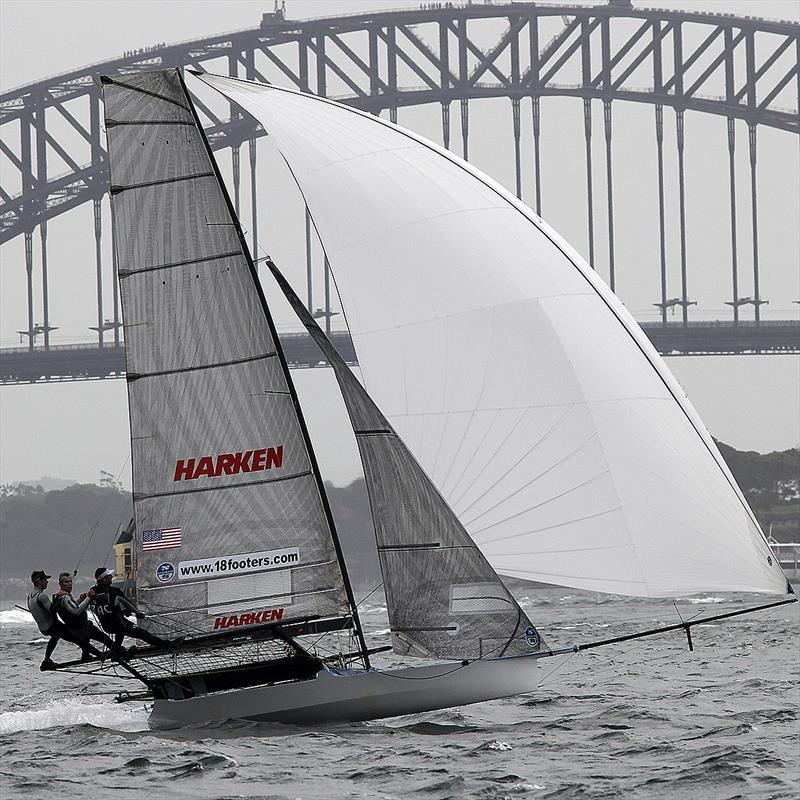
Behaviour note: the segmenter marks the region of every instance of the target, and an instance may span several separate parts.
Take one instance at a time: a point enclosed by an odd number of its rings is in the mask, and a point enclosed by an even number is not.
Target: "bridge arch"
[[[618,100],[654,105],[656,140],[661,160],[664,105],[673,108],[678,121],[678,150],[681,174],[683,170],[683,114],[690,110],[728,119],[728,148],[733,154],[737,119],[747,126],[753,191],[753,227],[757,230],[756,198],[757,130],[761,126],[799,134],[800,123],[796,106],[800,92],[800,26],[793,22],[744,18],[721,14],[634,8],[623,1],[603,6],[580,7],[567,5],[422,3],[420,8],[297,21],[266,13],[260,27],[188,42],[161,45],[20,87],[0,96],[0,151],[11,167],[9,185],[0,187],[0,244],[24,234],[29,277],[32,270],[32,235],[39,228],[45,260],[47,221],[85,203],[94,203],[97,235],[101,200],[109,189],[101,126],[99,77],[173,66],[221,71],[255,80],[281,79],[288,85],[337,99],[374,113],[427,104],[441,105],[443,140],[450,146],[452,104],[460,117],[461,151],[468,157],[470,100],[505,97],[512,105],[518,195],[521,191],[520,142],[521,100],[530,100],[535,154],[536,208],[541,206],[539,174],[539,121],[541,97],[576,97],[583,102],[587,144],[587,218],[591,259],[593,252],[591,116],[592,102],[603,103],[607,169],[611,175],[612,104]],[[200,104],[212,148],[232,150],[234,181],[239,185],[239,149],[248,142],[254,157],[254,141],[263,133],[237,111],[227,120]],[[738,297],[734,267],[733,308],[736,321],[740,305],[753,304],[756,321],[763,301],[758,292],[758,255],[755,249],[755,297]],[[685,321],[691,304],[684,278],[680,297],[670,299],[664,289],[660,304],[665,322],[667,307],[680,306]],[[47,164],[55,155],[70,169],[52,177]],[[71,128],[69,143],[53,133],[52,120]],[[32,348],[36,333],[29,301],[29,340]],[[45,299],[44,335],[47,346],[49,330]],[[609,221],[613,223],[612,196],[608,193]],[[735,187],[734,162],[731,154],[731,188]],[[685,236],[681,187],[681,237]],[[112,330],[118,330],[118,313],[115,306]],[[612,242],[610,281],[614,284]],[[662,276],[665,270],[662,240]]]

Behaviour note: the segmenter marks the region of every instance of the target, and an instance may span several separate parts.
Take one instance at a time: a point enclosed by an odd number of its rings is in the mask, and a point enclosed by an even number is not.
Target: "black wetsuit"
[[[134,605],[128,600],[120,589],[110,585],[99,584],[92,588],[96,593],[90,604],[104,631],[114,636],[114,642],[116,646],[120,646],[125,636],[138,639],[157,647],[167,647],[169,642],[139,627],[126,619],[125,613],[138,613]]]
[[[63,624],[64,629],[60,634],[61,638],[76,644],[82,649],[84,659],[90,654],[101,659],[105,655],[91,644],[90,640],[100,642],[106,646],[109,650],[118,651],[112,640],[92,623],[88,620],[87,609],[89,602],[88,597],[79,603],[75,602],[71,595],[56,595],[53,599],[52,606]]]

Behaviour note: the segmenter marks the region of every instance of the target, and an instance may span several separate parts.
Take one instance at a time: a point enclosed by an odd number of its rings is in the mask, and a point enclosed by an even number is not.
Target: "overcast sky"
[[[273,3],[244,0],[167,2],[93,2],[1,0],[0,5],[0,86],[3,91],[160,42],[175,42],[255,26]],[[93,482],[103,468],[130,482],[126,394],[124,380],[0,387],[0,482],[12,482],[47,475]],[[714,436],[742,449],[770,451],[800,444],[800,359],[794,356],[671,358],[667,360]],[[615,103],[614,155],[619,294],[638,319],[654,319],[653,303],[659,299],[653,108]],[[697,300],[696,319],[730,319],[730,271],[725,124],[722,118],[687,113],[687,202],[691,298]],[[762,296],[771,300],[764,317],[797,317],[800,290],[798,229],[800,168],[796,135],[768,130],[760,132],[759,167]],[[578,101],[554,98],[543,101],[544,216],[582,252],[586,252],[582,110]],[[86,205],[51,222],[49,231],[51,276],[53,343],[90,341],[94,315],[94,256],[90,209]],[[358,475],[357,455],[331,376],[324,370],[292,372],[305,405],[323,469],[335,483],[344,484]],[[285,194],[271,190],[258,215],[263,244],[296,281],[303,272],[302,218],[279,161],[264,140],[259,145],[259,182],[288,187]],[[472,109],[471,160],[508,186],[514,186],[509,103],[500,99]],[[14,331],[26,327],[23,237],[18,237],[0,250],[0,343],[5,347],[18,344]],[[795,0],[660,2],[645,5],[798,20],[800,6]],[[418,7],[420,2],[344,0],[287,0],[288,17],[299,19],[380,8]],[[751,293],[746,131],[738,128],[739,210],[742,296]],[[597,269],[605,275],[604,174],[601,106],[595,110],[596,237]],[[409,109],[400,111],[400,122],[440,141],[439,115],[437,109]],[[668,217],[674,221],[674,116],[666,109]],[[523,118],[524,199],[531,199],[530,118]],[[677,238],[672,224],[670,242],[670,296],[677,296]],[[455,106],[452,141],[457,152],[460,141]],[[229,154],[219,155],[224,174],[229,174]],[[110,316],[110,285],[105,281],[106,316]],[[249,226],[247,200],[243,201],[243,225]],[[291,323],[284,311],[277,316],[281,326]]]

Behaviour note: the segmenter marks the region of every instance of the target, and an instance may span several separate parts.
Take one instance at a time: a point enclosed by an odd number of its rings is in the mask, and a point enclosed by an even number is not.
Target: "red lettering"
[[[194,473],[193,478],[197,478],[203,476],[214,477],[214,466],[212,458],[209,456],[203,456],[200,460]]]
[[[193,475],[195,461],[194,457],[187,460],[179,459],[176,464],[174,477],[174,481],[179,481],[183,478],[190,481],[194,476]]]
[[[262,471],[265,467],[265,459],[266,449],[260,449],[253,452],[253,456],[252,471]]]
[[[218,477],[223,474],[231,474],[231,471],[234,459],[233,454],[227,453],[225,454],[217,455],[214,477]]]
[[[193,458],[177,460],[173,481],[192,480],[202,476],[213,477],[237,474],[241,472],[246,473],[281,467],[283,458],[283,444],[273,447],[234,453],[225,453],[215,456],[205,456],[198,459]]]
[[[250,472],[251,468],[247,462],[252,454],[252,451],[247,451],[246,453],[238,452],[233,455],[232,473],[246,472]]]
[[[278,609],[266,609],[255,612],[250,612],[239,615],[216,617],[214,621],[214,630],[223,629],[233,626],[238,626],[276,622],[282,619],[284,610],[282,607]]]
[[[278,468],[282,467],[283,445],[280,445],[276,448],[267,448],[266,463],[265,469],[269,469],[273,467]]]

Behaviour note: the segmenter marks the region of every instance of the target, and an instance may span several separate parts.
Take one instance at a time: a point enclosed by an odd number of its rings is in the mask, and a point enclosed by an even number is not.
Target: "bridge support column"
[[[659,305],[661,310],[662,323],[665,327],[667,323],[667,286],[665,218],[664,181],[663,152],[663,105],[655,105],[658,176],[659,214],[660,249],[661,291],[661,301]]]
[[[449,150],[450,148],[450,103],[441,103],[442,115],[442,131],[444,147]]]
[[[113,318],[114,326],[113,330],[114,342],[115,347],[119,347],[121,343],[120,338],[121,323],[120,318],[119,286],[118,267],[116,248],[112,247],[112,272],[113,298]],[[112,227],[113,225],[113,216],[112,218]]]
[[[34,350],[34,327],[35,329],[33,306],[33,236],[32,232],[26,231],[24,235],[25,239],[25,249],[27,288],[28,333],[29,341],[29,350]]]
[[[103,300],[102,267],[102,223],[101,200],[96,197],[93,201],[95,243],[96,273],[97,326],[98,338],[98,343],[100,347],[104,347],[104,323]]]
[[[586,154],[587,194],[588,230],[588,258],[590,266],[594,269],[594,235],[593,212],[593,195],[592,162],[591,137],[592,130],[591,107],[591,101],[588,99],[583,99],[585,131]]]
[[[312,252],[311,223],[311,218],[307,205],[305,208],[305,236],[306,258],[307,297],[307,306],[309,313],[313,314],[314,310],[313,305],[313,285]]]
[[[251,184],[251,202],[252,224],[252,234],[253,246],[252,257],[256,264],[256,269],[258,269],[258,224],[257,201],[257,173],[256,138],[249,139],[249,157]]]
[[[325,331],[327,336],[330,337],[331,331],[331,315],[332,317],[330,301],[330,266],[327,257],[324,258],[324,288],[325,310]]]
[[[541,217],[541,180],[540,157],[540,97],[532,97],[532,113],[535,173],[535,192],[536,212]]]
[[[240,146],[236,145],[232,147],[232,166],[234,197],[234,207],[237,217],[240,217],[240,182],[241,178],[240,155]]]
[[[734,324],[738,325],[739,317],[738,275],[737,254],[737,224],[736,201],[735,162],[735,118],[729,117],[727,121],[728,137],[729,163],[730,198],[731,255],[732,271],[732,300],[731,304],[733,308]]]
[[[753,259],[753,292],[754,316],[756,323],[760,322],[760,306],[765,302],[760,299],[759,272],[758,221],[757,186],[757,150],[756,127],[753,123],[748,125],[751,187],[752,229]]]
[[[42,273],[42,291],[44,348],[49,350],[49,334],[51,329],[49,323],[49,306],[48,283],[47,233],[47,221],[43,220],[40,224],[40,231],[41,253],[40,253]]]
[[[460,99],[460,116],[462,143],[462,156],[465,161],[469,161],[468,154],[469,118],[468,99]]]
[[[606,153],[607,206],[608,226],[609,272],[609,280],[611,291],[615,290],[614,232],[613,203],[612,158],[611,142],[612,138],[612,122],[611,101],[604,101],[604,126]]]
[[[677,110],[676,113],[679,193],[680,253],[681,257],[682,315],[684,325],[688,324],[688,301],[686,251],[685,199],[684,143],[684,110]]]
[[[512,99],[512,109],[513,129],[515,161],[516,198],[522,200],[522,180],[520,140],[521,136],[520,113],[520,99],[516,97]]]

